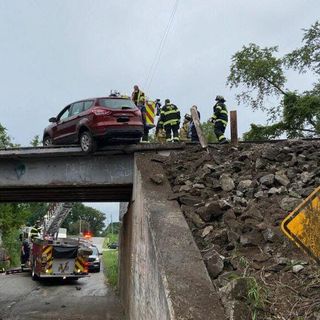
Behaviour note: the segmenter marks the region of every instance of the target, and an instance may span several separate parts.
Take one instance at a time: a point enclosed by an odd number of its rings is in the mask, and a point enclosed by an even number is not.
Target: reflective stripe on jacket
[[[144,92],[143,92],[140,90],[136,91],[138,92],[133,92],[132,98],[133,102],[137,105],[140,104],[144,104],[145,102],[145,96]]]
[[[228,122],[228,112],[225,104],[221,102],[219,102],[215,104],[213,108],[214,114],[212,117],[212,119],[213,119],[224,124],[226,126]]]
[[[173,104],[168,104],[170,105],[165,105],[161,110],[160,117],[160,121],[162,122],[164,127],[168,126],[169,125],[173,125],[180,124],[180,112],[178,108]]]

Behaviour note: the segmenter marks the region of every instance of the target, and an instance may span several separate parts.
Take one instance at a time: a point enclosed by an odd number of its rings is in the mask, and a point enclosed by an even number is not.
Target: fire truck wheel
[[[40,279],[39,278],[35,272],[35,265],[33,262],[32,269],[32,280],[36,281],[36,280]]]

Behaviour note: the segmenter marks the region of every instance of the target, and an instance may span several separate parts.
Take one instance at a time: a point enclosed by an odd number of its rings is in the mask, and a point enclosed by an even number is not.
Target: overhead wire
[[[155,75],[159,64],[164,47],[170,30],[176,14],[179,2],[179,0],[176,0],[173,7],[171,14],[166,27],[155,56],[148,72],[146,79],[146,89],[148,92],[150,88]]]

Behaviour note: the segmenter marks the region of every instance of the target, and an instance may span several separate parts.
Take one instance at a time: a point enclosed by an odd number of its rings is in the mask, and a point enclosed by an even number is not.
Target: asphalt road
[[[112,289],[106,286],[102,270],[100,273],[91,273],[89,277],[80,279],[77,281],[50,281],[44,282],[32,281],[30,273],[25,273],[9,275],[0,275],[0,320],[39,320],[37,319],[72,320],[92,320],[124,320],[123,311],[118,298]]]

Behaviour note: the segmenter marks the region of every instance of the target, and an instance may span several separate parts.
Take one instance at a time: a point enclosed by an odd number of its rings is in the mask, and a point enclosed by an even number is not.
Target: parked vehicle
[[[52,124],[45,128],[43,136],[43,146],[56,145],[80,144],[82,150],[87,153],[95,152],[97,145],[116,142],[129,143],[138,143],[143,134],[143,125],[141,113],[135,104],[128,97],[124,97],[117,95],[111,95],[108,97],[102,97],[83,100],[72,103],[67,106],[55,117],[48,119]]]
[[[108,246],[109,249],[118,249],[119,246],[118,243],[114,242],[112,244],[111,242]]]
[[[88,265],[88,270],[92,272],[93,271],[100,272],[101,266],[101,259],[100,257],[102,253],[99,252],[96,246],[91,246],[90,249],[92,249],[92,254],[88,257],[87,261]]]

